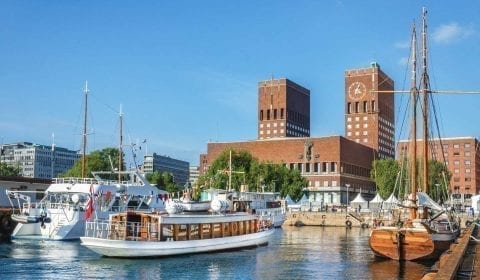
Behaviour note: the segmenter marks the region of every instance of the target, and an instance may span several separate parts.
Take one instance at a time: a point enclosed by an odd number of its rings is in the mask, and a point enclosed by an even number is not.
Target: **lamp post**
[[[349,201],[349,190],[350,184],[345,184],[346,188],[347,188],[347,192],[346,196],[347,200],[346,203],[347,207],[347,211],[348,211]]]

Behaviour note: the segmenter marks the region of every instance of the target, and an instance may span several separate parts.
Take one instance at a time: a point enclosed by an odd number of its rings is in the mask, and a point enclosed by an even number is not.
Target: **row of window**
[[[274,120],[279,119],[283,119],[285,118],[284,113],[284,108],[279,109],[281,110],[275,109],[267,109],[266,112],[266,120],[270,120],[272,119]],[[259,117],[260,121],[263,121],[264,119],[264,110],[260,110]],[[280,112],[280,114],[277,113]]]
[[[377,110],[375,100],[372,100],[370,103],[370,107],[368,101],[358,102],[353,102],[355,103],[348,102],[347,105],[347,114],[356,113],[369,113],[374,112]],[[371,112],[370,110],[371,108]]]
[[[370,177],[370,169],[357,166],[345,163],[342,164],[339,171],[337,162],[316,162],[314,163],[290,163],[286,164],[286,167],[292,169],[296,169],[301,171],[301,173],[336,173],[340,172],[358,176],[366,177]]]

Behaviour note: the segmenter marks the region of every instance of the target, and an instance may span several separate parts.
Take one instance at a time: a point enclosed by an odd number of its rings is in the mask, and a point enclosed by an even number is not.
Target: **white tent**
[[[287,209],[289,209],[291,211],[299,211],[301,208],[301,204],[299,201],[298,203],[294,202],[292,198],[288,195],[285,198],[285,200],[287,205]]]
[[[396,206],[399,202],[399,200],[395,197],[396,196],[392,193],[387,200],[386,199],[383,205],[385,206],[382,208],[386,209],[390,209]]]
[[[291,197],[287,194],[287,195],[284,200],[286,200],[284,201],[288,204],[286,205],[294,205],[295,203]]]
[[[355,209],[367,209],[368,207],[368,201],[366,201],[363,197],[361,193],[359,193],[350,203],[351,207]]]
[[[378,210],[382,208],[382,204],[384,203],[384,199],[377,193],[375,197],[369,202],[369,208],[372,210]]]

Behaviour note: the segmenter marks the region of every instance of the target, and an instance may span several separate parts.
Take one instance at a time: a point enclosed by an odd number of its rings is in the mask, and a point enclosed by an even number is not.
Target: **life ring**
[[[466,221],[465,224],[467,227],[471,225],[472,223],[472,221]]]
[[[348,219],[345,223],[345,224],[348,228],[352,227],[352,222],[349,220]]]

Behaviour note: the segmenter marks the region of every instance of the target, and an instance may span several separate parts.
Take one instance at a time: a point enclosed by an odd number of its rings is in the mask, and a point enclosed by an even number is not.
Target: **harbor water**
[[[10,243],[0,245],[0,271],[1,279],[170,279],[374,279],[420,279],[430,268],[432,263],[400,262],[375,258],[368,246],[369,229],[352,228],[352,229],[328,227],[286,227],[276,230],[268,246],[244,250],[148,259],[119,259],[102,257],[80,245],[79,241],[68,242],[31,240],[14,240]]]

